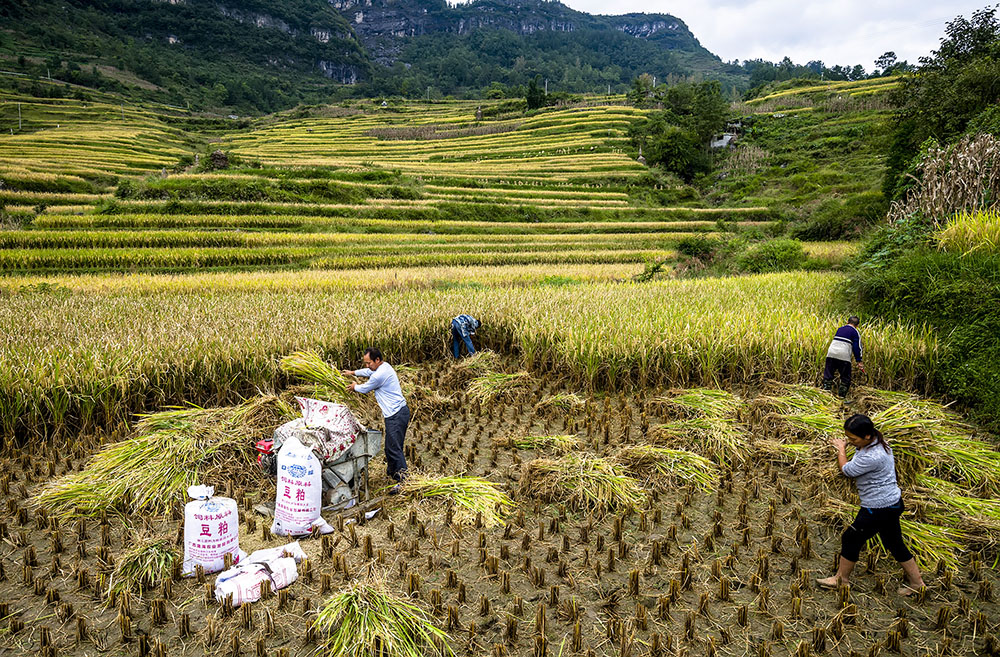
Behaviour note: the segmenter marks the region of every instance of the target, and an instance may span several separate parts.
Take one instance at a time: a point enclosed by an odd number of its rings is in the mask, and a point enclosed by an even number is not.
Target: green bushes
[[[736,268],[742,273],[764,273],[788,271],[800,268],[805,263],[806,257],[802,244],[798,241],[793,239],[772,239],[752,246],[736,257]]]
[[[687,257],[700,259],[711,258],[720,244],[720,240],[701,235],[696,235],[683,238],[678,242],[677,248],[680,253]]]
[[[806,221],[795,226],[792,231],[792,237],[804,240],[837,240],[855,238],[861,235],[870,226],[885,215],[887,205],[881,192],[870,191],[843,199],[831,198],[825,199]]]
[[[788,271],[805,268],[809,263],[803,244],[797,240],[777,237],[765,239],[759,231],[748,231],[747,234],[733,233],[720,238],[697,235],[687,236],[678,241],[677,250],[681,257],[681,262],[677,272],[692,275],[714,275],[767,273]],[[823,262],[815,261],[812,268],[823,268]],[[833,259],[825,264],[829,268]]]
[[[946,338],[935,375],[935,386],[942,392],[969,405],[994,430],[1000,428],[1000,288],[1000,257],[993,255],[969,255],[938,252],[924,245],[906,250],[892,247],[899,244],[910,245],[919,242],[919,231],[912,226],[900,229],[901,236],[880,235],[881,249],[869,248],[867,264],[857,271],[847,288],[847,293],[860,299],[868,308],[885,316],[906,317],[933,325]]]

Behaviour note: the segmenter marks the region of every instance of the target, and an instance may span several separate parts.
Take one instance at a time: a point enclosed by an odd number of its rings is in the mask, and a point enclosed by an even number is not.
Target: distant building
[[[719,137],[710,142],[710,147],[713,149],[728,148],[733,144],[737,136],[735,133],[724,133]]]

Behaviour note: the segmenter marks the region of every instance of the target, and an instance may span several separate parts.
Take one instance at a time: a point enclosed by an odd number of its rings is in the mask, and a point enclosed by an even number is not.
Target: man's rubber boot
[[[838,388],[838,396],[846,400],[849,388],[849,387],[841,383]]]
[[[823,390],[828,391],[832,391],[833,380],[823,380],[822,384],[821,386]]]

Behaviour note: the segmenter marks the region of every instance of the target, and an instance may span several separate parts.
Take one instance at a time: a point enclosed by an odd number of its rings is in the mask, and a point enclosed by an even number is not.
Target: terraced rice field
[[[31,131],[0,137],[0,201],[9,217],[31,225],[0,234],[0,272],[188,271],[210,269],[342,269],[465,265],[524,267],[537,265],[632,264],[638,272],[646,262],[673,258],[677,241],[690,234],[713,232],[719,220],[764,228],[775,216],[766,207],[664,207],[649,203],[637,190],[648,188],[646,168],[626,152],[626,128],[641,110],[610,106],[555,110],[524,118],[475,121],[476,105],[464,102],[384,108],[368,104],[336,109],[333,116],[310,118],[268,117],[247,130],[224,132],[213,145],[229,154],[231,165],[218,171],[194,162],[195,151],[204,152],[204,137],[173,126],[187,117],[158,108],[128,108],[66,100],[46,101],[6,96],[0,114],[8,124],[19,101]]]
[[[803,272],[710,279],[623,282],[650,261],[671,258],[679,238],[716,231],[718,218],[764,228],[774,216],[764,207],[661,207],[649,200],[645,170],[624,151],[625,107],[580,108],[478,124],[473,104],[337,108],[324,118],[269,117],[247,131],[214,135],[233,160],[228,170],[206,170],[183,158],[204,150],[206,136],[179,131],[165,109],[131,110],[95,103],[33,101],[26,132],[0,138],[0,201],[9,230],[0,230],[0,501],[0,650],[18,654],[333,655],[336,635],[367,636],[336,603],[376,593],[391,609],[410,609],[433,634],[417,654],[633,656],[722,655],[997,654],[995,599],[1000,458],[994,443],[943,406],[900,390],[927,392],[934,380],[941,346],[933,330],[902,321],[864,318],[868,374],[850,406],[805,383],[817,378],[831,330],[843,320],[838,273]],[[290,417],[293,394],[334,400],[331,391],[280,366],[282,356],[304,348],[325,355],[326,382],[375,344],[397,367],[414,416],[405,448],[413,476],[398,495],[371,500],[380,513],[325,514],[335,533],[304,539],[299,581],[254,603],[216,602],[211,576],[180,577],[183,488],[198,480],[238,500],[242,548],[283,546],[252,507],[276,496],[275,483],[253,464],[251,445]],[[895,447],[907,509],[903,525],[927,582],[908,599],[894,593],[897,568],[872,544],[851,585],[821,592],[814,578],[831,572],[840,534],[858,502],[844,479],[833,476],[829,442],[847,413],[873,413]],[[446,362],[448,322],[461,311],[483,319],[477,358]],[[808,244],[811,259],[835,264],[855,251],[855,242]],[[369,426],[381,420],[371,399],[348,401]],[[14,98],[0,106],[8,124]],[[380,654],[370,643],[355,654]],[[389,483],[375,472],[376,492]]]

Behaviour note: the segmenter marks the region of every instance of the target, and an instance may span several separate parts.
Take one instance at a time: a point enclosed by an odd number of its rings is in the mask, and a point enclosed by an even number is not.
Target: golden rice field
[[[281,114],[208,135],[177,128],[182,111],[0,95],[0,116],[8,122],[18,101],[29,120],[24,133],[0,136],[0,437],[0,500],[0,646],[14,654],[376,655],[392,641],[417,641],[410,654],[621,657],[721,655],[997,654],[995,599],[1000,451],[954,412],[911,393],[930,393],[941,347],[934,330],[908,322],[863,317],[866,366],[857,399],[848,405],[815,388],[832,331],[854,310],[837,301],[841,274],[811,271],[723,278],[633,280],[651,261],[672,261],[681,238],[719,233],[721,221],[767,230],[778,216],[767,206],[711,207],[695,199],[660,205],[643,167],[628,154],[625,129],[643,111],[624,106],[560,108],[530,116],[476,122],[474,102],[328,108],[309,118]],[[302,539],[308,556],[293,587],[249,605],[216,604],[208,579],[179,577],[183,488],[199,480],[238,500],[243,548],[283,545],[251,509],[277,491],[252,462],[251,445],[290,417],[294,393],[333,399],[346,385],[336,370],[355,366],[367,346],[379,346],[398,370],[415,415],[405,449],[414,475],[370,523],[363,513],[328,515],[334,535]],[[840,433],[842,416],[860,409],[875,416],[894,446],[907,509],[903,525],[928,583],[910,599],[892,594],[895,566],[872,545],[852,587],[818,591],[858,499],[833,471],[828,439]],[[938,235],[942,248],[962,251],[991,239],[995,216],[958,217]],[[450,318],[463,312],[483,320],[474,359],[447,363]],[[896,84],[887,79],[778,93],[755,106],[761,111],[812,91],[864,96]],[[858,252],[856,242],[805,243],[811,266],[834,268]],[[206,153],[209,140],[238,161],[229,169],[205,172],[183,157]],[[349,401],[366,423],[378,422],[371,399]]]
[[[938,246],[941,250],[969,255],[974,254],[996,254],[1000,249],[1000,211],[993,209],[985,210],[963,211],[948,219],[944,226],[937,231],[935,236]]]
[[[48,433],[122,420],[141,409],[188,401],[203,404],[232,400],[236,394],[280,383],[275,356],[302,348],[318,348],[325,353],[352,354],[376,343],[396,361],[436,359],[443,356],[449,318],[466,311],[484,321],[483,341],[494,349],[518,354],[528,368],[592,385],[628,388],[657,383],[673,384],[745,382],[765,377],[812,381],[818,374],[832,327],[844,320],[829,301],[840,278],[834,274],[794,273],[790,274],[649,283],[586,283],[521,287],[469,285],[400,289],[387,285],[375,294],[366,286],[304,288],[271,282],[271,275],[222,274],[190,281],[131,277],[86,278],[65,286],[6,283],[11,292],[0,309],[0,346],[6,356],[0,364],[0,413],[4,433]],[[923,390],[935,368],[938,341],[929,330],[903,323],[870,321],[865,331],[870,382],[887,387]],[[376,274],[375,281],[386,281],[389,274]]]

